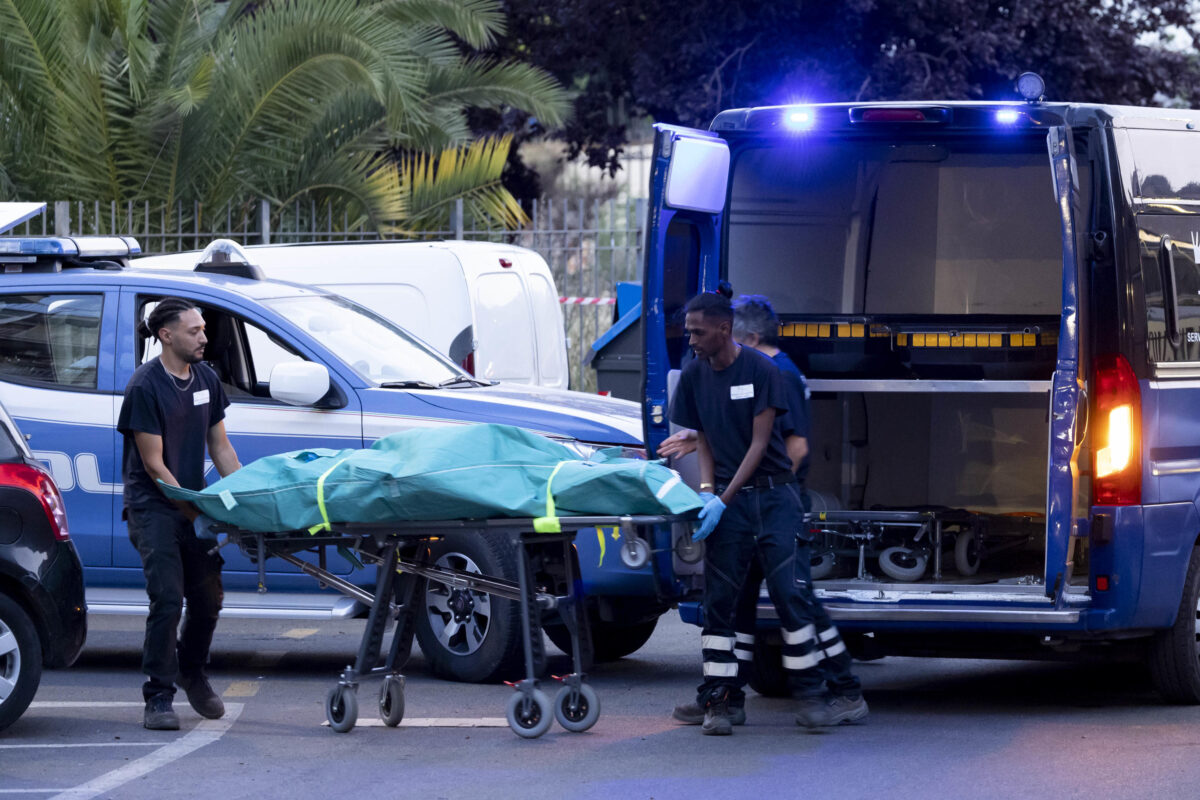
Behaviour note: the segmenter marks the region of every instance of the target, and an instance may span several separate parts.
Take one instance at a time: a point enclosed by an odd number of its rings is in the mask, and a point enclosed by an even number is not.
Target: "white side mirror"
[[[288,404],[300,406],[311,406],[321,399],[329,391],[330,379],[327,368],[322,364],[306,361],[280,362],[272,370],[269,382],[270,397]]]

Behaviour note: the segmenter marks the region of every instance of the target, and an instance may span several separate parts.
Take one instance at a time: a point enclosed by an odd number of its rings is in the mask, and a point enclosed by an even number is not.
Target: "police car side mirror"
[[[291,405],[304,406],[313,406],[326,395],[330,386],[329,372],[323,364],[306,361],[278,363],[272,370],[269,382],[269,391],[272,398]]]

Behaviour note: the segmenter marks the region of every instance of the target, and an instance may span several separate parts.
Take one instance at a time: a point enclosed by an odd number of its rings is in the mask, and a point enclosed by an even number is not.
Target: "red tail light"
[[[0,484],[24,489],[35,495],[40,501],[56,539],[63,541],[69,539],[69,532],[64,501],[57,487],[48,473],[41,468],[23,463],[1,463],[0,468]]]
[[[460,364],[467,373],[473,376],[475,375],[474,351],[472,350],[461,360]]]
[[[1092,416],[1093,442],[1093,501],[1095,505],[1134,505],[1141,503],[1140,408],[1140,389],[1135,375],[1128,361],[1121,355],[1101,355],[1094,362],[1094,391]]]

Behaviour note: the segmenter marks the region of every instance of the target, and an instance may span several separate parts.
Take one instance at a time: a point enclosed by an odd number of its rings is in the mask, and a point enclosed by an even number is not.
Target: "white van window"
[[[944,315],[953,314],[1056,315],[1061,311],[1061,233],[1044,136],[986,141],[950,140],[911,142],[800,140],[787,147],[754,148],[741,153],[734,162],[728,230],[728,275],[735,291],[768,295],[780,313],[821,315],[854,314]],[[1085,193],[1087,174],[1080,174]]]
[[[562,356],[566,346],[561,334],[562,320],[558,297],[553,287],[543,274],[533,273],[528,276],[536,331],[536,345],[539,351],[540,384],[544,385],[565,387],[566,379],[562,369],[564,361]]]
[[[459,375],[461,371],[445,358],[407,334],[400,328],[362,307],[335,295],[321,295],[270,299],[262,302],[311,335],[365,379],[372,382],[419,381],[435,385]]]
[[[528,382],[534,374],[533,330],[520,276],[512,272],[481,274],[475,284],[476,334],[478,341],[491,345],[476,354],[476,375],[495,380],[514,380]]]

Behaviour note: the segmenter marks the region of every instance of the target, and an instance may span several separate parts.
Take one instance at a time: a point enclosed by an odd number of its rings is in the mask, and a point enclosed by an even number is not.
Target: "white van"
[[[566,389],[569,377],[563,319],[554,280],[544,259],[534,251],[506,244],[461,241],[387,242],[311,243],[247,246],[241,248],[266,277],[316,286],[341,294],[405,328],[477,376],[500,381]],[[137,258],[137,267],[192,269],[203,257],[199,251]]]

